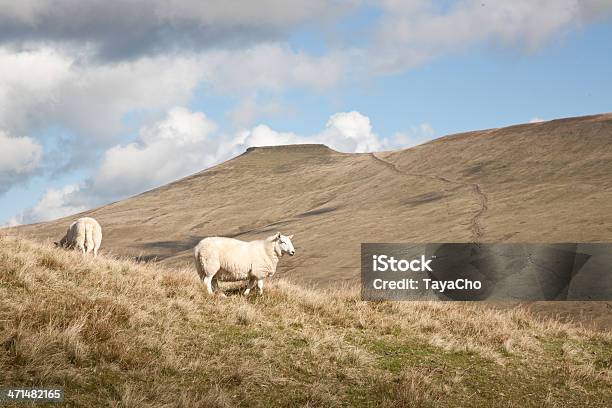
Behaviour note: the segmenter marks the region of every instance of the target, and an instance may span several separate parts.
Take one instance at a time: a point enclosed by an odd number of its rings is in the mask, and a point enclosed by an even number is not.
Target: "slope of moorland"
[[[612,398],[612,337],[608,334],[580,329],[554,321],[537,319],[524,308],[501,311],[474,304],[411,302],[360,302],[356,289],[306,290],[282,280],[273,280],[264,296],[207,297],[192,270],[173,270],[164,265],[100,256],[96,259],[24,239],[4,236],[0,243],[0,385],[39,386],[64,386],[68,406],[172,407],[301,406],[427,407],[431,406],[604,407]]]
[[[279,230],[294,234],[299,256],[281,263],[281,273],[312,282],[325,282],[358,277],[360,242],[574,242],[612,241],[612,113],[515,126],[449,136],[406,150],[369,154],[342,154],[321,145],[299,145],[249,149],[245,154],[194,175],[128,199],[85,212],[99,220],[104,228],[104,249],[118,254],[158,260],[175,265],[191,262],[192,247],[203,237],[217,235],[254,239]],[[20,227],[14,231],[41,239],[58,239],[75,215],[55,221]]]
[[[83,213],[99,219],[104,229],[103,251],[181,267],[191,264],[192,248],[203,237],[215,235],[228,236],[246,240],[258,238],[279,230],[295,236],[296,256],[282,261],[279,266],[279,276],[328,287],[343,282],[355,282],[359,275],[360,242],[610,242],[612,238],[612,114],[602,114],[472,132],[449,136],[405,150],[367,154],[342,154],[321,145],[301,145],[254,148],[229,161],[151,191]],[[611,303],[568,303],[562,304],[547,303],[538,306],[550,314],[565,313],[583,322],[593,321],[600,327],[612,327]],[[60,238],[75,215],[50,222],[19,227],[5,232],[43,240]]]

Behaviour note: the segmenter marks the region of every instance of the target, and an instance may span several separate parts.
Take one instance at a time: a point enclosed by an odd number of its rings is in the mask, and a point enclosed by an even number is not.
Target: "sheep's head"
[[[293,245],[291,240],[294,235],[285,236],[278,232],[278,233],[268,238],[268,240],[274,242],[275,253],[279,256],[281,256],[286,253],[292,256],[295,254],[295,249]]]

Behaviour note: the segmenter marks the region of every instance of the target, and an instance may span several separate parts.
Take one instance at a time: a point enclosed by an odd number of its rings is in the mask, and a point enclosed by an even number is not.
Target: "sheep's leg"
[[[207,292],[210,296],[214,294],[212,285],[212,281],[215,276],[220,269],[220,265],[218,260],[212,259],[208,259],[202,258],[201,254],[198,254],[196,259],[198,272],[204,285],[206,286]]]
[[[74,238],[73,242],[73,246],[75,247],[82,252],[83,255],[87,254],[86,253],[86,242],[84,234],[80,235],[78,235]]]
[[[212,276],[205,276],[202,280],[207,290],[207,292],[209,295],[213,295],[212,282]]]
[[[211,284],[213,292],[217,293],[218,295],[222,297],[226,297],[226,296],[220,288],[216,275],[212,277]]]
[[[250,292],[253,287],[255,287],[256,283],[256,280],[254,279],[249,279],[247,285],[247,287],[243,294],[245,296],[247,296]]]
[[[257,279],[257,286],[259,295],[263,295],[263,279],[259,279],[258,281]]]

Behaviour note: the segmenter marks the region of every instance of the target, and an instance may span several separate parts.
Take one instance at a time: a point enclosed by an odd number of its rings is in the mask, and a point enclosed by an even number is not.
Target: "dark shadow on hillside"
[[[169,256],[165,255],[155,254],[151,254],[147,255],[142,255],[134,257],[134,261],[140,263],[144,263],[155,262],[160,261],[169,257]]]
[[[430,192],[406,199],[400,200],[400,205],[411,206],[415,206],[424,204],[437,201],[442,199],[446,196],[439,192]]]
[[[302,217],[315,216],[335,211],[340,207],[322,207],[322,208],[311,210],[297,215],[297,217]]]

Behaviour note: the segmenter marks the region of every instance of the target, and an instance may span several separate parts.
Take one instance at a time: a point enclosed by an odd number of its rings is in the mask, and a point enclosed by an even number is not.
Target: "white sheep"
[[[94,218],[88,217],[83,217],[73,222],[69,227],[65,235],[59,242],[55,242],[55,245],[58,246],[71,249],[76,247],[81,250],[84,254],[92,251],[96,257],[101,244],[102,238],[102,230],[100,225]]]
[[[232,281],[249,280],[244,295],[248,295],[253,287],[257,284],[259,295],[263,294],[263,280],[267,277],[274,275],[276,271],[277,263],[285,252],[292,256],[296,253],[291,240],[294,235],[284,236],[280,232],[265,239],[246,242],[231,238],[219,237],[211,237],[201,240],[195,248],[195,262],[198,273],[209,294],[213,294],[218,289],[218,281]]]

